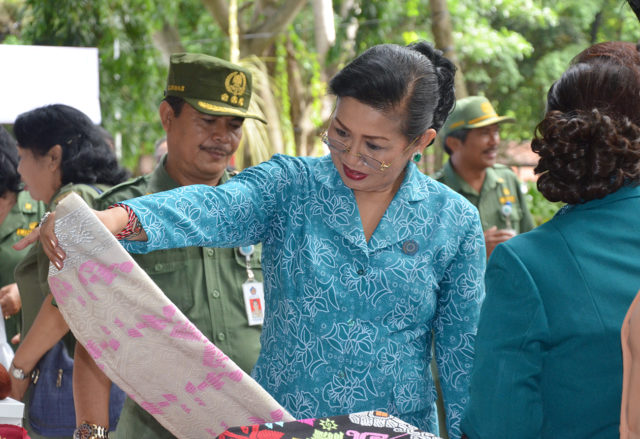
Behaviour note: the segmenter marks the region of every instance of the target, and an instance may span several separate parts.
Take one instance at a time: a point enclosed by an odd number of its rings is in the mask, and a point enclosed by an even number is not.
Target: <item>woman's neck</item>
[[[387,190],[375,192],[363,191],[353,191],[359,211],[365,237],[368,243],[375,230],[402,184],[403,178],[398,178],[394,184]]]

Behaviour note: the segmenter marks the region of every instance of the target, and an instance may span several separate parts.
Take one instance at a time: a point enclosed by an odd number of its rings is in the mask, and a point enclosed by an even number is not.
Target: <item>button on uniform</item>
[[[212,293],[213,297],[215,298],[219,298],[221,294],[220,291],[216,290],[215,289]]]

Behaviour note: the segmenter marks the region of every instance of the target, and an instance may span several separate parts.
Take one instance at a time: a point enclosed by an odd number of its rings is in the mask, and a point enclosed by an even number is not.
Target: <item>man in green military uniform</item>
[[[21,191],[20,177],[17,171],[18,161],[16,142],[4,128],[0,126],[0,305],[5,322],[6,335],[9,340],[20,332],[19,328],[21,300],[17,285],[14,278],[14,268],[26,254],[27,250],[18,251],[12,248],[14,244],[30,233],[37,225],[45,210],[44,204],[33,200],[27,191]]]
[[[97,208],[104,209],[116,202],[185,185],[198,184],[216,185],[225,183],[231,176],[227,169],[231,158],[238,148],[245,118],[262,119],[247,112],[251,94],[251,75],[246,69],[211,56],[195,54],[173,54],[171,58],[165,98],[160,105],[159,112],[162,124],[167,136],[167,153],[152,173],[121,184],[104,193],[98,201]],[[246,372],[250,373],[260,351],[259,335],[262,327],[258,324],[249,325],[243,285],[254,274],[257,281],[262,281],[260,266],[260,247],[249,246],[240,248],[202,248],[196,247],[158,251],[133,257],[168,297],[205,335]],[[131,400],[127,399],[116,430],[116,438],[169,438],[173,436],[148,413]],[[99,417],[92,416],[95,399],[85,395],[87,403],[79,405],[86,415],[82,420],[90,424],[104,425],[106,413],[103,407]],[[80,356],[86,358],[86,351],[76,351],[76,363]],[[180,369],[180,365],[176,365],[176,374]]]
[[[521,183],[513,172],[506,166],[496,163],[498,147],[500,141],[499,124],[505,122],[514,122],[513,118],[498,115],[487,98],[480,96],[475,96],[458,100],[441,133],[442,145],[451,158],[434,178],[447,185],[464,196],[478,208],[483,227],[488,257],[496,246],[517,234],[532,230],[533,222],[521,187]]]

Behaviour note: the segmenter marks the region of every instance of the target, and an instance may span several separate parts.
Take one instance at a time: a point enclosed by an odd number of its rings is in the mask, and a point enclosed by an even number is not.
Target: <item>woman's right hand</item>
[[[30,377],[22,380],[16,378],[10,373],[11,387],[11,391],[8,397],[10,397],[21,402],[31,381]]]
[[[13,248],[17,250],[22,250],[35,242],[35,241],[40,240],[43,250],[49,259],[58,269],[62,269],[62,262],[66,256],[62,249],[58,247],[58,243],[54,228],[55,220],[55,212],[49,212],[38,227],[34,229],[31,233],[24,238],[13,245]]]

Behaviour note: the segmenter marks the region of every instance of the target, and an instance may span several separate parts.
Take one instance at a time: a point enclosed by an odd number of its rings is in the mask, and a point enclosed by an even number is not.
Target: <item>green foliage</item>
[[[181,41],[186,50],[205,53],[228,58],[228,42],[209,14],[204,12],[201,0],[193,0],[177,2],[162,2],[153,0],[24,0],[19,18],[22,30],[19,36],[7,39],[4,43],[67,46],[94,47],[99,48],[101,104],[104,127],[115,136],[120,135],[122,140],[122,160],[125,166],[134,169],[140,155],[152,152],[155,141],[164,134],[157,113],[159,104],[163,97],[167,71],[166,60],[154,44],[153,38],[167,22],[167,17],[176,17],[176,22],[172,24],[180,28],[184,37]]]
[[[25,0],[21,16],[22,32],[14,43],[25,44],[94,47],[99,47],[101,103],[104,127],[113,134],[122,136],[124,165],[134,169],[137,156],[143,152],[151,152],[155,139],[161,135],[161,128],[157,122],[157,106],[161,98],[166,72],[162,67],[159,55],[153,48],[151,37],[153,29],[160,26],[160,17],[150,12],[155,10],[149,0],[61,0],[53,2],[34,0]]]
[[[552,218],[555,214],[564,204],[560,202],[550,202],[537,190],[535,182],[528,182],[527,202],[535,224],[537,226],[542,224]]]
[[[228,58],[229,44],[226,35],[200,0],[181,0],[175,3],[149,0],[3,0],[0,16],[17,22],[16,31],[0,35],[5,37],[4,43],[86,46],[99,47],[101,100],[104,127],[113,133],[122,133],[124,163],[132,169],[141,153],[150,152],[156,139],[163,134],[157,114],[166,76],[166,56],[157,49],[154,39],[164,27],[172,27],[178,30],[180,44],[187,50]],[[632,41],[640,40],[640,24],[624,0],[448,0],[457,52],[470,93],[488,95],[500,113],[515,116],[517,123],[503,125],[502,138],[518,140],[531,138],[535,126],[542,118],[547,90],[566,68],[574,55],[593,42],[618,39]],[[269,65],[272,83],[281,111],[281,130],[289,153],[293,152],[293,128],[289,120],[290,109],[285,44],[288,40],[293,45],[312,111],[313,124],[319,126],[324,122],[323,101],[327,79],[352,58],[374,44],[383,43],[407,44],[418,39],[432,40],[429,0],[369,1],[334,0],[336,43],[330,50],[325,65],[319,65],[314,46],[314,12],[308,2],[288,29],[283,29],[271,53],[274,59],[264,60]],[[277,7],[283,0],[264,2],[239,0],[239,21],[247,28],[260,19],[260,7]]]
[[[531,138],[534,128],[543,116],[547,90],[568,66],[570,61],[578,52],[594,42],[609,40],[637,41],[640,36],[640,26],[635,16],[625,2],[618,0],[548,0],[544,1],[524,0],[450,0],[449,5],[451,11],[457,48],[467,84],[471,94],[484,94],[492,100],[501,114],[509,114],[517,118],[517,124],[504,125],[503,137],[520,140]]]

